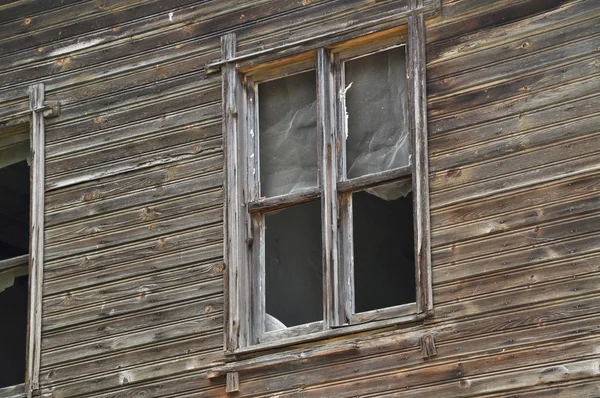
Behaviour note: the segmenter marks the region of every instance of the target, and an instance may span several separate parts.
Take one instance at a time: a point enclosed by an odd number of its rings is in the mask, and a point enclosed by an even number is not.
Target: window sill
[[[340,326],[327,330],[314,333],[308,335],[296,336],[288,338],[284,338],[277,341],[271,341],[237,349],[233,351],[226,351],[225,354],[229,356],[235,356],[260,352],[292,345],[307,343],[352,334],[403,324],[411,324],[422,320],[433,315],[433,311],[408,315],[391,319],[388,319],[366,323]],[[235,365],[243,362],[242,360],[237,362],[213,369],[208,373],[215,372],[222,374],[232,371],[238,371],[241,369],[231,370],[224,370],[221,373],[221,369],[228,369]],[[309,352],[297,359],[305,359],[311,356]],[[285,354],[276,354],[284,358]],[[325,351],[327,347],[324,347]]]
[[[0,388],[0,398],[19,398],[26,397],[25,386],[24,384],[20,384],[18,385],[17,385],[5,387]]]
[[[357,350],[360,345],[355,342],[341,342],[334,345],[325,345],[310,347],[300,352],[296,351],[288,353],[282,352],[274,353],[247,359],[239,360],[209,369],[207,379],[214,379],[235,372],[255,370],[297,361],[344,354]],[[231,352],[226,352],[226,355],[235,356],[269,350],[297,344],[313,342],[317,340],[332,338],[402,324],[412,324],[433,315],[433,311],[409,315],[403,317],[378,321],[362,324],[345,326],[304,336],[299,336],[242,348]]]

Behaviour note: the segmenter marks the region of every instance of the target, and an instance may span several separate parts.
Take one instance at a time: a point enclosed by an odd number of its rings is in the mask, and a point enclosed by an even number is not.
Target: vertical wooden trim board
[[[411,116],[409,126],[412,143],[413,184],[414,234],[416,240],[415,251],[415,258],[417,262],[416,275],[416,283],[418,287],[417,310],[420,313],[433,310],[430,243],[429,188],[427,132],[427,107],[426,84],[425,26],[423,13],[409,15],[408,24],[408,48],[409,112]]]
[[[324,319],[334,326],[343,323],[344,314],[339,292],[341,279],[339,275],[337,240],[338,235],[337,182],[337,164],[335,144],[336,139],[335,120],[336,115],[334,105],[335,101],[331,54],[325,48],[319,48],[318,53],[317,82],[318,104],[318,135],[320,143],[321,166],[320,171],[320,183],[322,191],[321,201],[322,205],[323,275],[323,288],[325,293],[324,308],[325,315]]]
[[[45,170],[45,136],[43,108],[44,104],[44,84],[40,83],[31,86],[29,91],[31,116],[30,127],[31,160],[30,175],[31,198],[30,211],[30,245],[29,250],[30,282],[27,362],[26,390],[28,397],[32,397],[32,392],[39,388],[41,337],[43,267],[44,241],[44,192]]]

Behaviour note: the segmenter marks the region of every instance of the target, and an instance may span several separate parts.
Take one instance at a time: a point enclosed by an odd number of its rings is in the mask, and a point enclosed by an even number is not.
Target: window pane
[[[348,117],[348,123],[346,147],[347,163],[347,177],[351,178],[409,165],[409,147],[407,105],[407,88],[404,46],[345,62],[345,86],[350,87],[346,92],[346,110]]]
[[[26,366],[27,307],[28,297],[28,276],[25,269],[25,275],[20,276],[18,272],[13,272],[9,271],[0,274],[0,319],[2,319],[2,327],[0,327],[0,388],[23,383],[25,378]]]
[[[413,228],[412,193],[395,200],[386,201],[366,191],[353,194],[352,202],[353,212],[354,256],[355,306],[356,313],[384,308],[416,301]]]
[[[291,193],[304,188],[317,186],[316,79],[315,70],[295,75],[259,84],[259,137],[261,196],[273,196]]]
[[[313,201],[291,207],[278,212],[267,214],[265,224],[265,257],[266,311],[265,330],[268,331],[323,320],[323,296],[322,289],[323,279],[322,275],[321,206],[320,201]]]

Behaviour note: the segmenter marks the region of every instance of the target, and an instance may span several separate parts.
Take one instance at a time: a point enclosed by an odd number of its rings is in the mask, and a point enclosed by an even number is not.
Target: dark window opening
[[[322,320],[323,316],[323,278],[322,270],[321,205],[320,201],[312,201],[266,215],[265,248],[266,308],[265,331],[275,330]]]
[[[28,287],[28,275],[16,276],[10,276],[12,285],[4,289],[0,294],[0,317],[2,325],[0,329],[0,388],[20,384],[24,382],[26,367],[26,342]],[[7,272],[0,275],[0,289],[2,289],[2,284],[8,277]]]
[[[354,273],[355,295],[355,313],[415,302],[416,298],[413,225],[412,194],[393,200],[385,200],[366,191],[353,194]]]
[[[20,384],[25,381],[26,363],[27,313],[28,297],[28,266],[26,257],[19,261],[19,257],[27,256],[29,244],[29,210],[30,202],[29,167],[26,161],[4,156],[0,158],[4,167],[0,167],[0,265],[0,290],[0,388]]]

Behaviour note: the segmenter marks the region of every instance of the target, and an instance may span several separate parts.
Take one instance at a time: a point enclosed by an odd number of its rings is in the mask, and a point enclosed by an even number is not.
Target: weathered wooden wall
[[[221,84],[219,74],[206,75],[203,68],[207,61],[219,58],[219,38],[224,32],[237,31],[241,53],[333,29],[353,17],[382,15],[394,9],[394,1],[338,0],[155,0],[19,0],[0,4],[0,114],[26,109],[28,84],[45,81],[48,99],[62,101],[62,116],[47,122],[46,234],[42,342],[42,393],[56,397],[180,397],[224,395],[224,379],[206,380],[207,368],[222,362],[223,297]],[[598,191],[600,184],[600,3],[595,0],[446,0],[440,17],[428,21],[428,79],[434,296],[435,316],[419,326],[354,337],[358,348],[350,352],[240,373],[240,395],[353,396],[494,396],[544,397],[550,395],[580,397],[600,395],[600,203]],[[426,361],[419,352],[419,340],[424,330],[434,334],[438,355]]]

